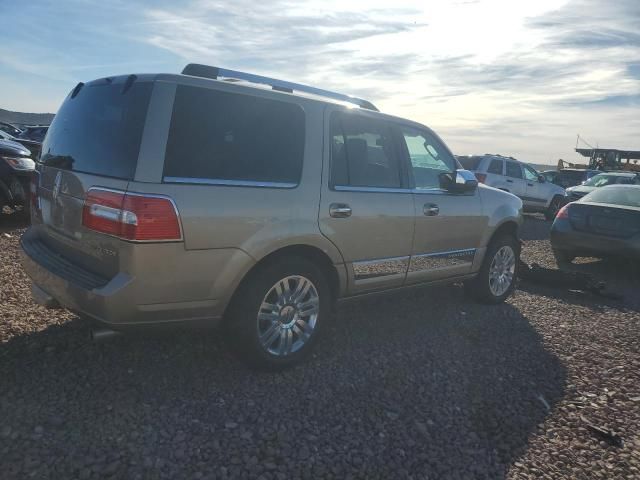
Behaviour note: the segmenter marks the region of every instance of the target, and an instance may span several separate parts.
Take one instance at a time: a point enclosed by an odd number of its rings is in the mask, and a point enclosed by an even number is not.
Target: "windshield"
[[[66,99],[53,121],[43,144],[40,162],[57,168],[117,178],[130,179],[134,176],[152,83],[137,82],[123,93],[123,85],[106,83],[83,86],[75,97],[70,96]]]
[[[628,180],[627,177],[623,177],[618,175],[598,174],[590,179],[583,184],[586,186],[601,187],[618,183],[631,183],[629,182],[624,182],[624,180]]]
[[[640,207],[640,186],[611,186],[595,190],[584,197],[582,201],[588,202],[635,207]]]

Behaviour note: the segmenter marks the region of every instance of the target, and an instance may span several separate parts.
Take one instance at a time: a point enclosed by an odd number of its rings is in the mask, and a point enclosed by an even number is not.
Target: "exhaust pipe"
[[[110,339],[121,335],[123,333],[105,328],[98,328],[100,329],[95,329],[91,331],[91,338],[94,342],[99,343],[103,342]]]

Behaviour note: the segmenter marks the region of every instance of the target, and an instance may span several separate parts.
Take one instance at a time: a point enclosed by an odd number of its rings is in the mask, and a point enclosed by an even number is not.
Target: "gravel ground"
[[[415,290],[394,296],[373,298],[344,304],[310,362],[277,375],[249,371],[231,355],[216,331],[176,332],[120,337],[99,345],[89,342],[89,326],[66,311],[47,311],[30,302],[28,281],[18,265],[18,241],[22,228],[3,217],[0,235],[2,285],[0,289],[0,479],[48,478],[209,478],[368,478],[454,479],[459,478],[640,478],[640,274],[631,266],[585,258],[573,268],[595,274],[625,296],[625,301],[610,301],[588,294],[523,284],[509,302],[496,308],[467,302],[460,286]],[[529,216],[524,229],[524,260],[555,267],[548,240],[549,222]],[[621,446],[595,433],[589,424],[612,432],[622,440]]]

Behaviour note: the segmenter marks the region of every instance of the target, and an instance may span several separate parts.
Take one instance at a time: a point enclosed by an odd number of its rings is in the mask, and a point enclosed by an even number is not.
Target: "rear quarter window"
[[[176,94],[166,151],[164,174],[166,181],[210,180],[214,183],[254,182],[284,184],[281,186],[295,186],[300,180],[304,151],[304,134],[305,116],[303,111],[297,104],[253,96],[187,86],[178,86]]]

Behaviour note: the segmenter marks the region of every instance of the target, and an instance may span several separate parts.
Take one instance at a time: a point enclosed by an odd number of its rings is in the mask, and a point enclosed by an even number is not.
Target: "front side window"
[[[442,174],[454,172],[457,166],[455,159],[448,150],[434,135],[429,132],[408,127],[402,127],[401,131],[408,150],[416,188],[423,189],[440,188],[441,185],[440,180]]]
[[[399,164],[389,126],[384,122],[355,114],[340,114],[332,115],[331,122],[331,182],[333,186],[373,187],[384,188],[400,188],[402,183]]]
[[[524,174],[527,181],[536,182],[538,181],[538,175],[536,171],[530,167],[529,167],[525,165],[524,168]]]
[[[304,130],[305,118],[303,110],[296,104],[258,97],[188,86],[177,87],[165,158],[165,181],[180,178],[238,182],[257,182],[294,187],[300,180],[304,150]]]
[[[514,162],[507,162],[506,165],[506,176],[514,178],[517,178],[522,179],[522,170],[519,164],[518,164]]]

